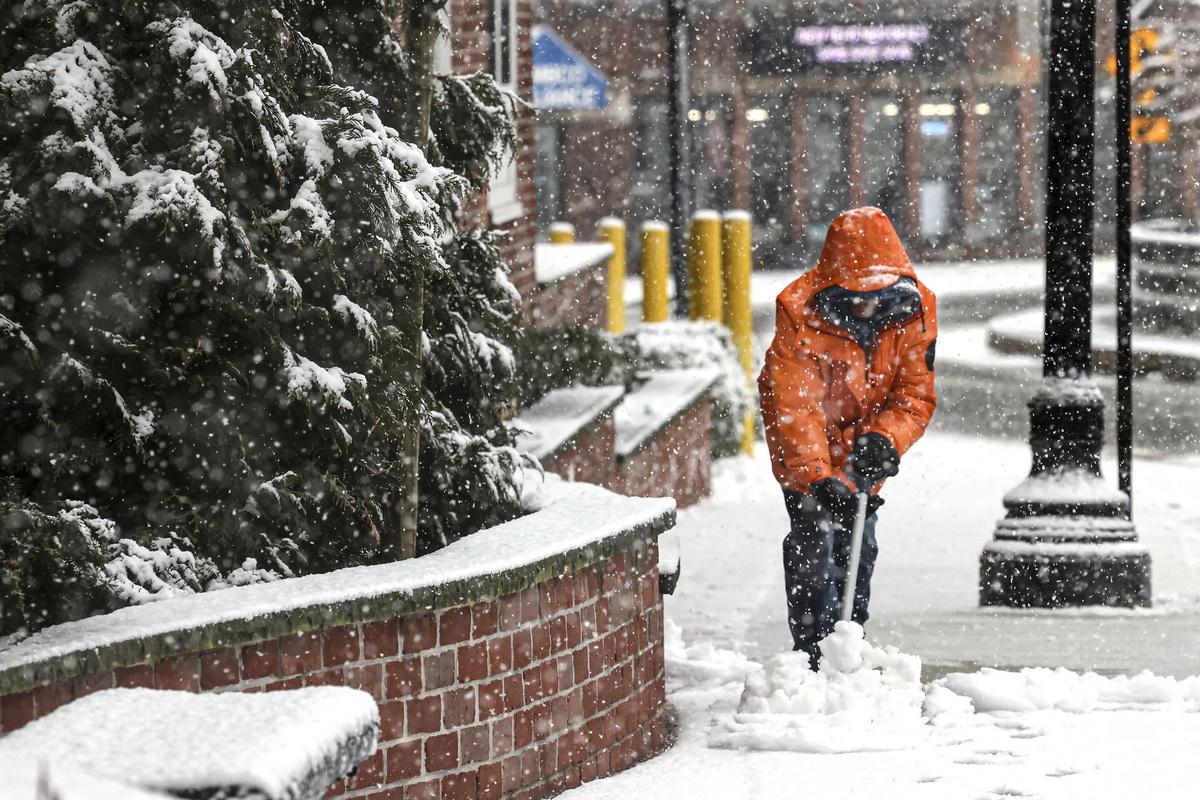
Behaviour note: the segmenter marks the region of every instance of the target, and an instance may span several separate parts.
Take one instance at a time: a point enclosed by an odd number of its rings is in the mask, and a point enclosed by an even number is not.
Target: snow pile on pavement
[[[1191,677],[1180,680],[1155,675],[1147,671],[1133,676],[1104,677],[1094,673],[1077,673],[1066,669],[1028,668],[1016,672],[985,668],[973,673],[953,673],[931,684],[930,691],[942,689],[968,700],[976,713],[1019,712],[1055,710],[1073,713],[1136,708],[1140,706],[1178,707],[1188,711],[1200,711],[1200,677]]]
[[[710,746],[755,750],[785,750],[816,753],[861,752],[910,748],[928,733],[922,709],[925,696],[920,677],[920,660],[893,647],[879,648],[866,642],[860,624],[839,621],[834,632],[820,644],[822,655],[820,672],[811,672],[806,653],[785,653],[771,657],[764,667],[748,673],[736,714],[718,721],[709,738]]]
[[[839,621],[833,634],[821,642],[822,658],[819,673],[810,671],[805,653],[785,653],[772,656],[762,666],[736,651],[722,650],[705,641],[686,648],[678,627],[668,620],[667,653],[669,674],[688,688],[708,688],[745,680],[736,712],[716,715],[707,740],[711,748],[819,753],[871,752],[910,749],[924,742],[931,729],[983,724],[980,715],[1050,711],[1078,714],[1103,711],[1167,708],[1185,712],[1200,712],[1200,676],[1179,680],[1144,672],[1138,675],[1109,677],[1064,669],[1028,668],[1016,672],[986,668],[972,673],[953,673],[927,685],[922,684],[920,658],[899,652],[895,647],[875,647],[866,641],[861,625]]]
[[[762,667],[738,651],[717,648],[712,642],[704,641],[689,646],[684,641],[681,627],[667,618],[664,622],[664,650],[668,687],[672,692],[682,689],[701,689],[714,688],[745,680],[750,673]]]

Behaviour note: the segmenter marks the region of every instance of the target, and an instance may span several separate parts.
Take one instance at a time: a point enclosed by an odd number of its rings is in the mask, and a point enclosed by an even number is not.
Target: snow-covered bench
[[[68,704],[0,739],[0,775],[6,774],[3,764],[25,764],[16,777],[19,800],[39,798],[38,782],[65,788],[48,796],[68,800],[97,800],[102,797],[150,800],[160,792],[192,798],[259,800],[317,800],[376,749],[381,723],[375,700],[367,693],[346,687],[314,687],[280,692],[203,694],[147,689],[112,689],[98,692]],[[92,793],[84,776],[97,776],[98,788]]]

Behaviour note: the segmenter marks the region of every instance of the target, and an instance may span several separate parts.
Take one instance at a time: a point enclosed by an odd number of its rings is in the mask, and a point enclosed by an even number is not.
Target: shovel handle
[[[869,498],[869,494],[864,491],[856,494],[856,511],[852,531],[851,547],[847,572],[845,578],[840,617],[841,621],[850,621],[852,617],[855,596],[857,592],[857,585],[863,539]]]

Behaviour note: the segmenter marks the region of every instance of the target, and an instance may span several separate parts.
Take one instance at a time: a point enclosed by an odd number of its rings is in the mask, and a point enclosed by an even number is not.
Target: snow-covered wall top
[[[597,418],[612,409],[624,396],[624,386],[573,386],[552,391],[520,415],[515,424],[527,434],[517,443],[520,449],[542,459],[552,456],[566,445]]]
[[[1190,247],[1200,247],[1200,233],[1185,220],[1173,219],[1158,219],[1140,222],[1131,225],[1130,232],[1132,241],[1139,244],[1166,244]]]
[[[645,445],[656,433],[685,411],[714,385],[721,373],[714,367],[645,372],[646,382],[628,394],[615,412],[616,434],[616,449],[619,457],[628,457]]]
[[[674,500],[624,497],[589,484],[551,483],[531,494],[527,505],[537,512],[469,536],[433,554],[408,561],[354,568],[269,583],[255,584],[157,602],[47,628],[23,640],[0,647],[0,695],[121,666],[129,666],[233,644],[265,640],[297,632],[430,610],[505,594],[600,561],[633,540],[656,536],[674,525]]]
[[[613,252],[613,245],[605,243],[568,243],[566,244],[538,244],[535,249],[535,269],[536,279],[539,284],[552,283],[604,262]]]

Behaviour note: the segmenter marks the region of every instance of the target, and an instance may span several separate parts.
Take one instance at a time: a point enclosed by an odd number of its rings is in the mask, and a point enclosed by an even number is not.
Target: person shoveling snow
[[[774,475],[782,487],[792,526],[783,546],[789,622],[795,650],[807,653],[811,670],[817,670],[818,642],[833,631],[844,594],[853,598],[852,612],[839,615],[863,625],[867,619],[871,577],[876,556],[875,525],[882,480],[897,473],[901,456],[922,436],[935,410],[934,359],[937,331],[936,298],[917,278],[907,254],[887,216],[877,208],[867,207],[845,212],[831,224],[818,265],[787,286],[777,299],[776,332],[759,379],[761,406]],[[861,549],[850,547],[856,521],[863,539]],[[853,584],[847,589],[846,574],[861,555]]]

